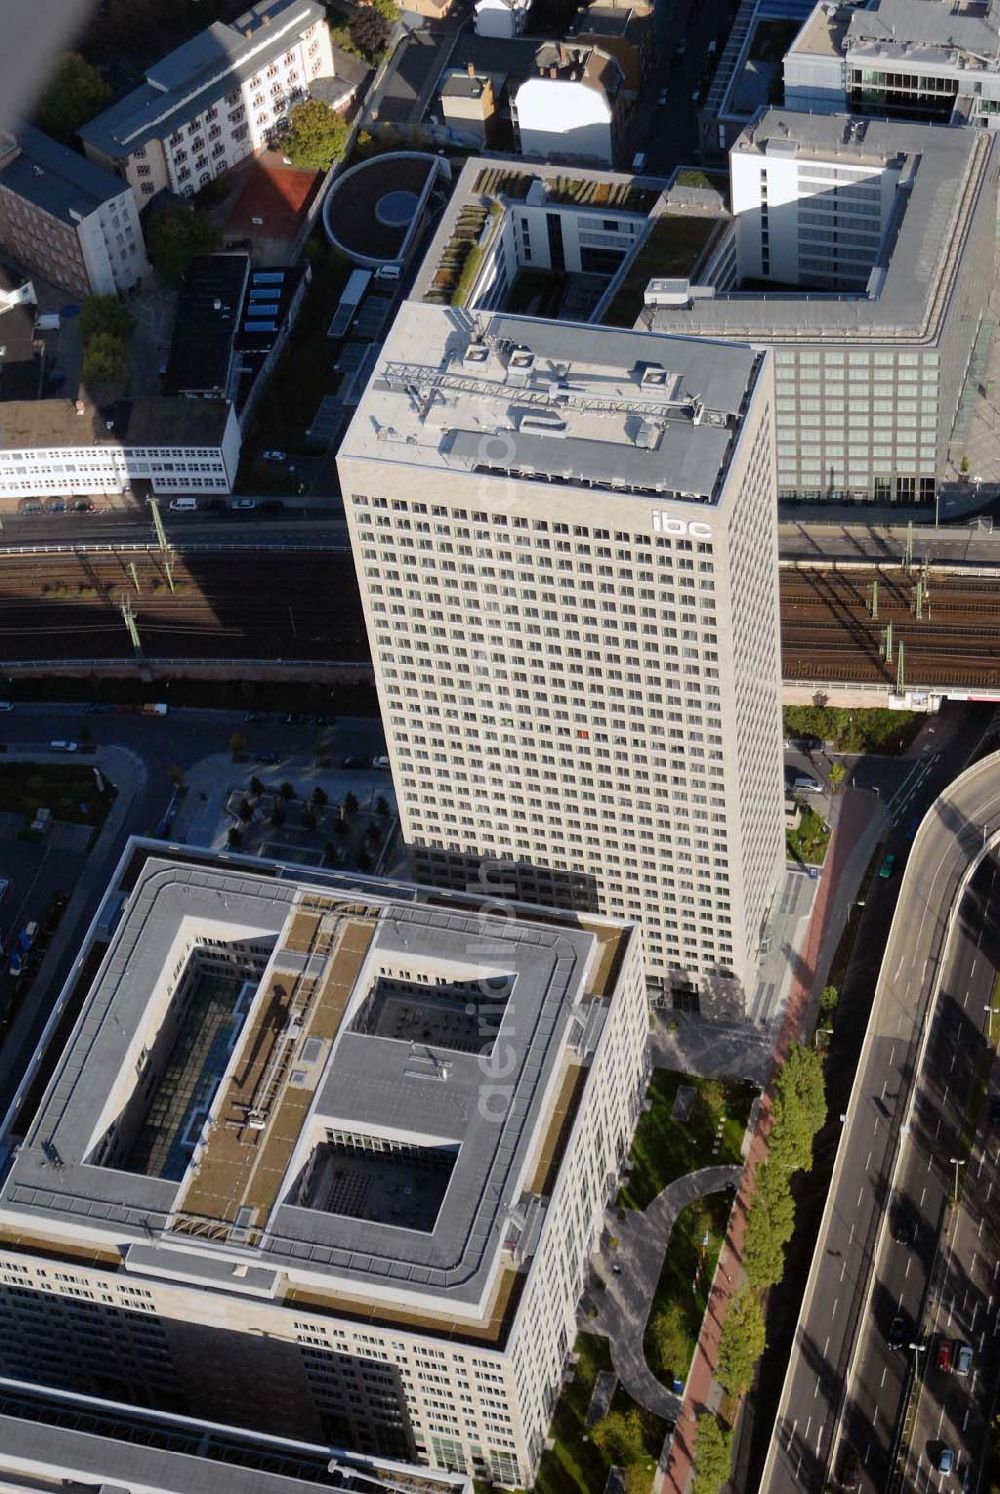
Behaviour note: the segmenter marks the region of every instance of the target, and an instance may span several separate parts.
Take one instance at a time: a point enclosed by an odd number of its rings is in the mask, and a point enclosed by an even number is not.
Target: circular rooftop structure
[[[351,167],[334,181],[323,204],[323,224],[330,243],[361,266],[372,267],[403,261],[424,214],[434,185],[440,177],[450,178],[450,167],[445,159],[426,152],[399,151],[380,154]]]

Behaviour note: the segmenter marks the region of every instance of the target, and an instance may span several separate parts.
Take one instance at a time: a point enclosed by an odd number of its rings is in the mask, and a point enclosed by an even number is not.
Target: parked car
[[[62,739],[51,740],[49,744],[50,751],[64,753],[74,753],[78,751],[78,742]]]
[[[0,701],[0,712],[5,713],[13,710],[13,703],[8,701]]]
[[[797,737],[791,736],[784,738],[784,746],[786,750],[810,753],[822,750],[824,744],[822,739],[814,735],[803,735]]]
[[[948,1474],[952,1473],[954,1469],[954,1454],[952,1449],[944,1443],[938,1451],[935,1468],[940,1472]]]
[[[943,1337],[938,1343],[935,1360],[935,1370],[940,1373],[951,1373],[953,1368],[954,1348],[954,1341]]]
[[[360,769],[368,767],[370,760],[366,757],[356,754],[349,754],[342,759],[341,764],[342,769]]]
[[[908,1204],[904,1204],[896,1212],[893,1227],[893,1238],[899,1244],[912,1245],[916,1242],[918,1230],[916,1217],[912,1209]]]
[[[893,876],[895,867],[896,859],[895,853],[888,852],[880,865],[878,875],[881,879],[888,880]]]
[[[687,48],[687,39],[682,37],[678,42],[675,48],[674,55],[676,59],[681,59],[685,56]]]
[[[233,500],[232,507],[234,510],[241,511],[254,510],[257,506],[257,501],[253,498],[241,497]]]
[[[381,265],[375,272],[375,279],[380,281],[389,282],[394,282],[400,280],[402,275],[402,265],[391,263]]]
[[[272,752],[264,752],[256,754],[256,763],[263,765],[276,765],[282,761],[280,754]]]
[[[1000,1096],[995,1096],[991,1098],[989,1106],[989,1118],[991,1123],[995,1123],[1000,1122]]]
[[[287,455],[285,451],[277,449],[270,449],[262,452],[262,459],[271,462],[283,462],[287,460]]]
[[[822,787],[818,779],[793,768],[788,768],[785,774],[787,786],[793,789],[809,793],[822,793]]]
[[[900,1314],[896,1314],[891,1321],[888,1336],[889,1347],[893,1349],[899,1349],[903,1347],[907,1337],[905,1318]]]
[[[639,151],[634,155],[631,168],[633,173],[640,173],[645,170],[647,159],[647,154],[643,151]]]
[[[955,1374],[965,1377],[971,1373],[973,1362],[973,1352],[971,1346],[967,1343],[957,1343],[954,1358]]]
[[[390,769],[390,758],[386,755],[379,755],[372,758],[372,767],[375,769]]]
[[[668,89],[665,87],[660,89],[657,98],[657,105],[660,107],[667,106],[669,95]]]
[[[95,506],[93,503],[84,499],[75,501],[72,505],[72,511],[79,513],[89,513],[94,512]]]

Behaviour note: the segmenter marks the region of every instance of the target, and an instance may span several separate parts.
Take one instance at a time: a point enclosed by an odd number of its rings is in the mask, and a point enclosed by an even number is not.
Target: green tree
[[[703,1082],[700,1088],[700,1100],[714,1120],[718,1120],[724,1113],[726,1106],[726,1092],[725,1085],[719,1079],[710,1079]]]
[[[837,1007],[839,1000],[839,989],[833,985],[826,985],[821,992],[819,1000],[819,1009],[822,1015],[830,1015]]]
[[[831,790],[832,793],[837,793],[842,787],[847,776],[847,770],[843,763],[839,761],[834,761],[831,766],[828,777]]]
[[[242,845],[242,834],[239,827],[233,826],[228,830],[227,837],[227,844],[230,849],[239,849]]]
[[[229,740],[229,751],[234,758],[245,751],[246,745],[245,737],[239,732],[233,732]]]
[[[351,816],[357,813],[359,806],[358,800],[352,791],[348,791],[343,800],[343,808],[345,816]]]
[[[147,245],[151,259],[165,279],[173,283],[178,283],[194,258],[199,255],[212,253],[219,246],[220,234],[212,223],[189,206],[181,203],[163,209],[152,218],[147,229]]]
[[[733,1432],[724,1428],[716,1416],[707,1412],[698,1417],[694,1455],[694,1477],[693,1494],[717,1494],[730,1477]]]
[[[303,828],[311,832],[317,828],[317,822],[316,815],[311,808],[305,808],[302,814],[301,820]]]
[[[369,0],[371,7],[387,21],[391,27],[397,21],[399,13],[395,0]]]
[[[632,1407],[627,1412],[609,1411],[592,1428],[592,1440],[606,1458],[613,1463],[627,1465],[638,1462],[645,1457],[645,1452],[642,1419],[638,1408]]]
[[[341,158],[346,148],[349,132],[347,124],[341,115],[320,100],[309,99],[291,111],[289,132],[282,143],[284,151],[295,166],[325,172],[333,163]]]
[[[739,1398],[750,1388],[756,1366],[766,1346],[765,1326],[758,1296],[751,1288],[743,1287],[731,1303],[719,1339],[716,1371],[719,1382],[728,1395]]]
[[[98,71],[78,52],[65,52],[58,58],[48,86],[40,101],[36,116],[38,127],[64,144],[69,142],[81,125],[93,118],[111,101],[112,91]]]
[[[249,789],[252,796],[259,797],[264,791],[264,786],[261,780],[255,775],[250,778]]]
[[[279,828],[284,825],[286,818],[286,813],[280,802],[276,802],[272,809],[270,817],[270,822],[272,826]]]
[[[169,767],[168,776],[175,788],[180,787],[184,781],[184,769],[177,765]]]
[[[379,12],[369,7],[358,9],[349,23],[349,34],[354,46],[362,55],[364,59],[373,63],[379,61],[384,54],[388,41],[391,28],[388,21]]]
[[[115,294],[95,295],[86,296],[81,303],[80,330],[82,341],[86,344],[97,334],[108,333],[123,340],[128,337],[134,326],[134,320],[124,303]]]
[[[296,791],[293,785],[287,781],[283,781],[280,787],[281,798],[287,802],[296,799]]]
[[[825,1122],[826,1108],[822,1065],[817,1053],[797,1043],[792,1047],[775,1083],[774,1118],[769,1143],[769,1154],[773,1162],[787,1173],[811,1169],[814,1138]]]
[[[82,364],[82,381],[87,386],[124,384],[127,376],[127,352],[124,341],[117,335],[107,332],[97,332],[91,338],[85,348]]]
[[[379,795],[376,799],[374,808],[376,815],[385,818],[389,816],[390,812],[390,806],[387,800],[383,795]]]
[[[650,1494],[655,1466],[654,1460],[650,1459],[645,1463],[636,1463],[625,1467],[623,1480],[625,1494]]]
[[[311,796],[311,801],[316,810],[321,810],[326,807],[329,801],[326,791],[318,784],[314,789]]]
[[[758,1187],[750,1206],[744,1240],[743,1259],[748,1280],[754,1288],[764,1289],[780,1281],[784,1272],[784,1249],[794,1229],[794,1203],[785,1176],[775,1169],[769,1173],[773,1186]],[[766,1163],[757,1172],[768,1174]]]
[[[241,821],[245,824],[249,824],[253,817],[253,810],[248,800],[243,798],[240,803],[238,809],[238,814]]]
[[[672,1302],[656,1313],[649,1326],[655,1353],[661,1372],[660,1378],[669,1379],[676,1375],[683,1378],[689,1364],[691,1352],[691,1339],[686,1326],[683,1308],[679,1302]]]

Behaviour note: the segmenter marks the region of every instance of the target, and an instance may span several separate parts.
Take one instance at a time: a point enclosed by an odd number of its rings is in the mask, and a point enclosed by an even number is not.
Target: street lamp
[[[960,1167],[966,1165],[966,1158],[951,1157],[948,1162],[955,1167],[954,1203],[957,1207],[959,1195],[959,1171]]]
[[[919,1356],[920,1352],[926,1352],[927,1345],[919,1342],[911,1342],[908,1347],[914,1352],[914,1380],[919,1379]]]

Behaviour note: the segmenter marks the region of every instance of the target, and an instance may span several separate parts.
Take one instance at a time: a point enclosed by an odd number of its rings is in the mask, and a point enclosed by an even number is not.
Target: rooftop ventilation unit
[[[463,364],[482,365],[487,363],[489,355],[489,348],[480,341],[473,341],[468,344],[463,357]]]
[[[510,354],[507,369],[507,383],[522,386],[528,383],[534,370],[535,362],[535,355],[528,349],[524,347],[515,347]]]

